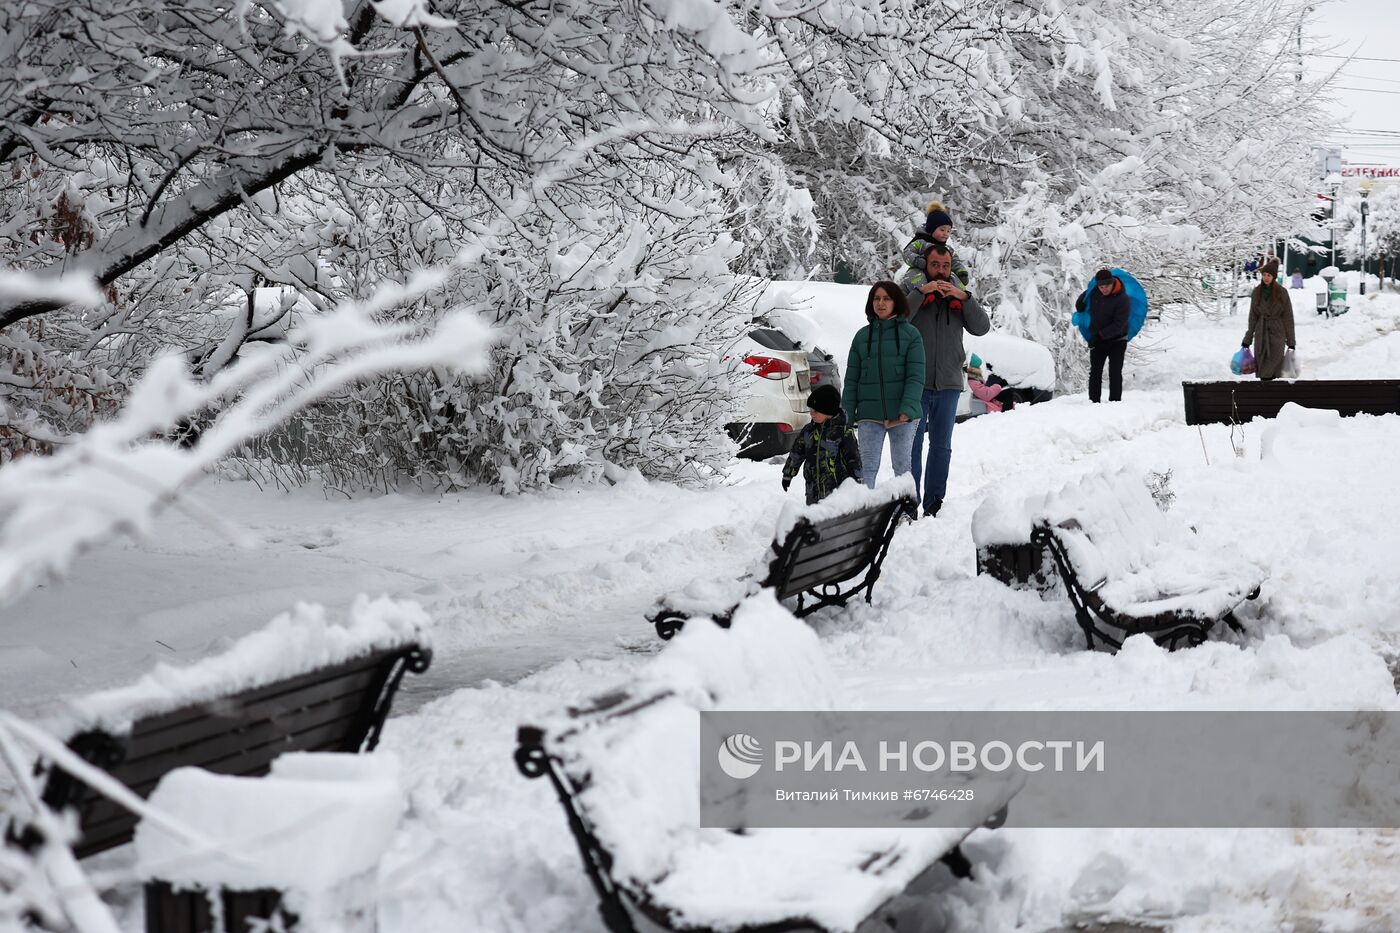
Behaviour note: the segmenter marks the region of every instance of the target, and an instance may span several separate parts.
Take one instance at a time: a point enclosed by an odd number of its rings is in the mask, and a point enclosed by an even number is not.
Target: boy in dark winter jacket
[[[970,276],[965,266],[947,244],[953,228],[952,219],[941,202],[935,201],[929,204],[924,227],[916,232],[902,252],[902,258],[909,268],[898,283],[906,293],[912,288],[925,284],[928,280],[925,270],[929,251],[935,243],[948,249],[952,258],[952,280],[963,289],[969,289]]]
[[[826,497],[848,478],[861,476],[862,464],[857,439],[842,410],[840,393],[834,385],[823,385],[814,390],[807,399],[812,421],[800,431],[784,466],[782,484],[785,492],[800,469],[804,474],[807,504],[811,505]]]

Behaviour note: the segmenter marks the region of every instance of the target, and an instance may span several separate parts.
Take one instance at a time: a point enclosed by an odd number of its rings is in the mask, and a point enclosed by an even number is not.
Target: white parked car
[[[783,332],[773,327],[755,327],[736,347],[733,355],[739,362],[743,376],[743,408],[738,419],[728,426],[729,433],[740,445],[740,455],[752,459],[761,459],[784,454],[791,450],[798,431],[810,421],[806,403],[810,387],[809,355]]]

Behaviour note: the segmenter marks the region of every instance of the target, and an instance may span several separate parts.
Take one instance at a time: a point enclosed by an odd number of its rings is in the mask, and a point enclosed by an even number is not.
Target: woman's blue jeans
[[[896,475],[911,473],[911,448],[918,425],[911,420],[888,429],[879,421],[860,421],[857,425],[857,438],[860,449],[862,465],[862,480],[867,487],[874,488],[882,457],[885,441],[888,436],[890,448],[891,464]]]

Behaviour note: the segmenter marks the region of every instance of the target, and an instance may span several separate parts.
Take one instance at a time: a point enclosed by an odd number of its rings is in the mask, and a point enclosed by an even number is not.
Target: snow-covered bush
[[[49,453],[67,437],[86,431],[96,419],[113,414],[125,392],[120,368],[94,364],[94,358],[86,353],[86,331],[66,314],[39,321],[26,321],[0,332],[0,465],[24,454]]]
[[[343,487],[391,485],[407,480],[426,485],[488,483],[511,493],[572,477],[595,482],[616,465],[671,480],[699,480],[713,474],[733,454],[729,441],[717,430],[735,411],[733,365],[722,354],[743,332],[757,295],[752,280],[740,280],[728,271],[738,247],[716,224],[716,199],[684,177],[665,170],[652,180],[650,197],[624,197],[605,189],[593,203],[566,204],[560,214],[496,236],[484,260],[460,271],[445,294],[475,296],[501,334],[487,378],[466,382],[439,371],[385,377],[356,384],[298,416],[244,452],[240,468],[274,470],[267,461],[312,469]],[[343,253],[336,267],[355,277],[369,277],[365,265],[392,272],[370,249]],[[459,224],[448,223],[449,242]]]

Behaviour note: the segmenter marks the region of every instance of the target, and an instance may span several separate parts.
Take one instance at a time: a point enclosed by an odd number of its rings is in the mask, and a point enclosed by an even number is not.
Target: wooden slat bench
[[[1261,380],[1251,379],[1209,382],[1183,382],[1186,424],[1190,425],[1246,423],[1255,417],[1274,418],[1289,401],[1304,407],[1338,411],[1342,416],[1400,414],[1400,380]]]
[[[203,694],[197,702],[141,703],[145,711],[128,719],[121,709],[122,690],[111,692],[117,699],[101,724],[85,727],[66,741],[71,750],[145,799],[151,794],[162,777],[175,768],[192,766],[227,775],[260,776],[267,773],[274,758],[289,751],[369,752],[376,746],[395,693],[405,672],[423,673],[431,662],[431,650],[415,639],[377,647],[368,644],[333,663],[243,689]],[[50,767],[42,798],[52,811],[73,810],[78,813],[81,837],[72,849],[81,859],[131,842],[138,818],[59,767]],[[228,653],[177,672],[187,683],[196,680],[200,665],[215,667],[240,650],[237,643]],[[7,839],[27,848],[39,843],[35,829],[8,832]],[[91,698],[80,703],[91,708],[109,705]]]
[[[821,693],[830,673],[815,635],[761,594],[740,606],[728,632],[707,628],[690,641],[680,640],[639,672],[634,683],[520,728],[514,762],[526,778],[548,777],[597,898],[603,922],[611,933],[652,933],[663,930],[691,933],[893,933],[930,909],[929,892],[971,875],[972,867],[958,846],[971,830],[959,827],[807,830],[701,828],[699,759],[696,754],[700,710],[829,709],[833,698]],[[993,829],[1004,819],[1015,788],[979,784],[972,818]],[[785,677],[734,678],[735,666],[759,672],[783,667]],[[705,665],[724,666],[723,672],[705,673]]]
[[[1022,555],[1028,546],[1048,556],[1064,586],[1089,648],[1119,649],[1126,638],[1144,633],[1166,648],[1200,644],[1214,625],[1222,621],[1235,630],[1241,630],[1233,612],[1242,602],[1258,597],[1263,575],[1231,549],[1204,549],[1192,529],[1160,512],[1141,479],[1125,469],[1112,474],[1091,475],[1051,493],[1026,498],[1023,502],[987,500],[974,517],[974,535],[984,553],[997,546]],[[1005,526],[1010,521],[1019,527],[1013,532]]]
[[[901,516],[917,516],[918,505],[911,483],[896,482],[874,491],[853,487],[842,489],[827,500],[803,510],[785,533],[781,531],[770,547],[766,569],[741,579],[719,596],[696,600],[678,596],[665,597],[649,619],[662,639],[672,638],[688,618],[707,614],[724,627],[739,600],[761,589],[773,589],[781,601],[796,599],[794,614],[801,618],[827,606],[842,606],[863,590],[868,603]],[[843,590],[841,585],[858,578],[858,582]],[[849,501],[869,503],[849,507]]]
[[[1037,544],[1026,543],[1022,544],[995,544],[977,548],[976,553],[977,574],[985,574],[1009,586],[1018,587],[1029,587],[1044,592],[1055,586],[1054,562],[1048,559],[1045,548]]]
[[[261,889],[249,891],[222,890],[212,897],[204,891],[179,889],[165,882],[148,883],[146,898],[146,930],[150,933],[205,933],[209,931],[277,930],[296,931],[299,918],[287,910],[280,891]]]

